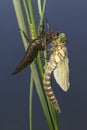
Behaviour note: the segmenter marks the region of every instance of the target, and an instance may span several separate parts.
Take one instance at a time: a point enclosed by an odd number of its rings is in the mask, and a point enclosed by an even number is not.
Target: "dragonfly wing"
[[[68,62],[68,57],[66,57],[63,61],[59,62],[56,69],[55,69],[53,73],[54,75],[54,77],[56,81],[63,91],[67,91],[70,85],[69,80],[69,68],[68,64],[69,60]]]

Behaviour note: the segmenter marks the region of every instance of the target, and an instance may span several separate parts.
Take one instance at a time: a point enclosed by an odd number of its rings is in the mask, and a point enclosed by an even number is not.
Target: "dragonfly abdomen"
[[[39,49],[40,50],[44,50],[45,49],[45,45],[46,39],[45,37],[41,37],[40,39],[36,39],[32,41],[32,44],[30,44],[26,52],[25,53],[24,57],[23,58],[17,66],[15,70],[12,74],[14,75],[19,72],[23,70],[28,64],[30,65],[33,61],[37,55]]]
[[[53,71],[56,67],[57,65],[52,56],[51,55],[50,61],[47,63],[46,68],[44,73],[43,84],[45,92],[49,99],[55,107],[59,112],[59,114],[61,110],[60,109],[56,98],[52,89],[51,82],[51,75]]]
[[[23,70],[29,63],[29,66],[37,55],[38,51],[39,50],[35,49],[35,46],[32,46],[30,45],[25,53],[25,54],[23,58],[17,66],[15,70],[12,74],[14,75],[19,72]]]

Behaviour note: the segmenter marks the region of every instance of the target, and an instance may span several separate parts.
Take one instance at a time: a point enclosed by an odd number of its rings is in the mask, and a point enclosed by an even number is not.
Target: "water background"
[[[58,30],[62,32],[65,32],[68,38],[68,44],[67,46],[69,55],[70,63],[70,80],[71,86],[70,90],[66,93],[63,92],[57,85],[55,81],[53,83],[56,90],[56,94],[59,101],[60,107],[61,105],[62,113],[59,115],[58,113],[59,130],[86,130],[87,128],[87,0],[54,0],[56,1],[51,0],[47,1],[46,14],[46,15],[51,26],[51,30]],[[11,74],[18,63],[24,54],[24,49],[20,35],[13,6],[11,0],[0,0],[0,130],[28,130],[28,105],[29,83],[29,67],[19,74],[15,76],[12,76]],[[33,130],[37,129],[38,130],[48,130],[48,128],[42,109],[35,89],[34,88],[33,107]]]

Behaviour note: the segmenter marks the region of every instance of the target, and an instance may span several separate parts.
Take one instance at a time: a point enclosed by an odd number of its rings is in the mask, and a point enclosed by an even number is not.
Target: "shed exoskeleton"
[[[45,50],[45,47],[51,42],[57,38],[58,38],[59,34],[59,32],[55,32],[47,31],[49,32],[45,32],[39,36],[37,36],[39,37],[31,41],[26,51],[24,56],[20,62],[17,66],[13,73],[12,74],[14,75],[19,72],[23,70],[27,65],[30,65],[37,56],[39,50]],[[24,32],[23,33],[26,39],[26,36]],[[28,38],[27,39],[28,41]]]

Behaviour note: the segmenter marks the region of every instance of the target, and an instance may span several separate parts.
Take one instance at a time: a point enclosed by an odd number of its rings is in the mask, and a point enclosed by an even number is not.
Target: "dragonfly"
[[[37,56],[38,52],[38,51],[43,50],[45,50],[45,47],[51,42],[57,38],[58,38],[59,34],[59,32],[53,32],[49,31],[45,32],[39,36],[35,39],[31,41],[32,42],[29,41],[25,33],[22,31],[24,36],[27,40],[27,41],[31,43],[29,45],[22,59],[17,66],[12,74],[14,75],[21,71],[27,66],[31,64]]]
[[[70,85],[69,80],[69,65],[68,65],[69,63],[67,49],[65,46],[66,42],[66,37],[64,33],[60,33],[58,38],[52,42],[54,42],[53,46],[54,45],[51,49],[50,52],[50,58],[46,65],[45,66],[45,70],[43,80],[43,84],[45,92],[48,98],[54,106],[57,111],[58,109],[59,114],[61,111],[61,110],[59,106],[58,102],[52,88],[51,79],[52,71],[54,76],[54,77],[59,86],[63,89],[62,90],[66,91],[68,90]]]

